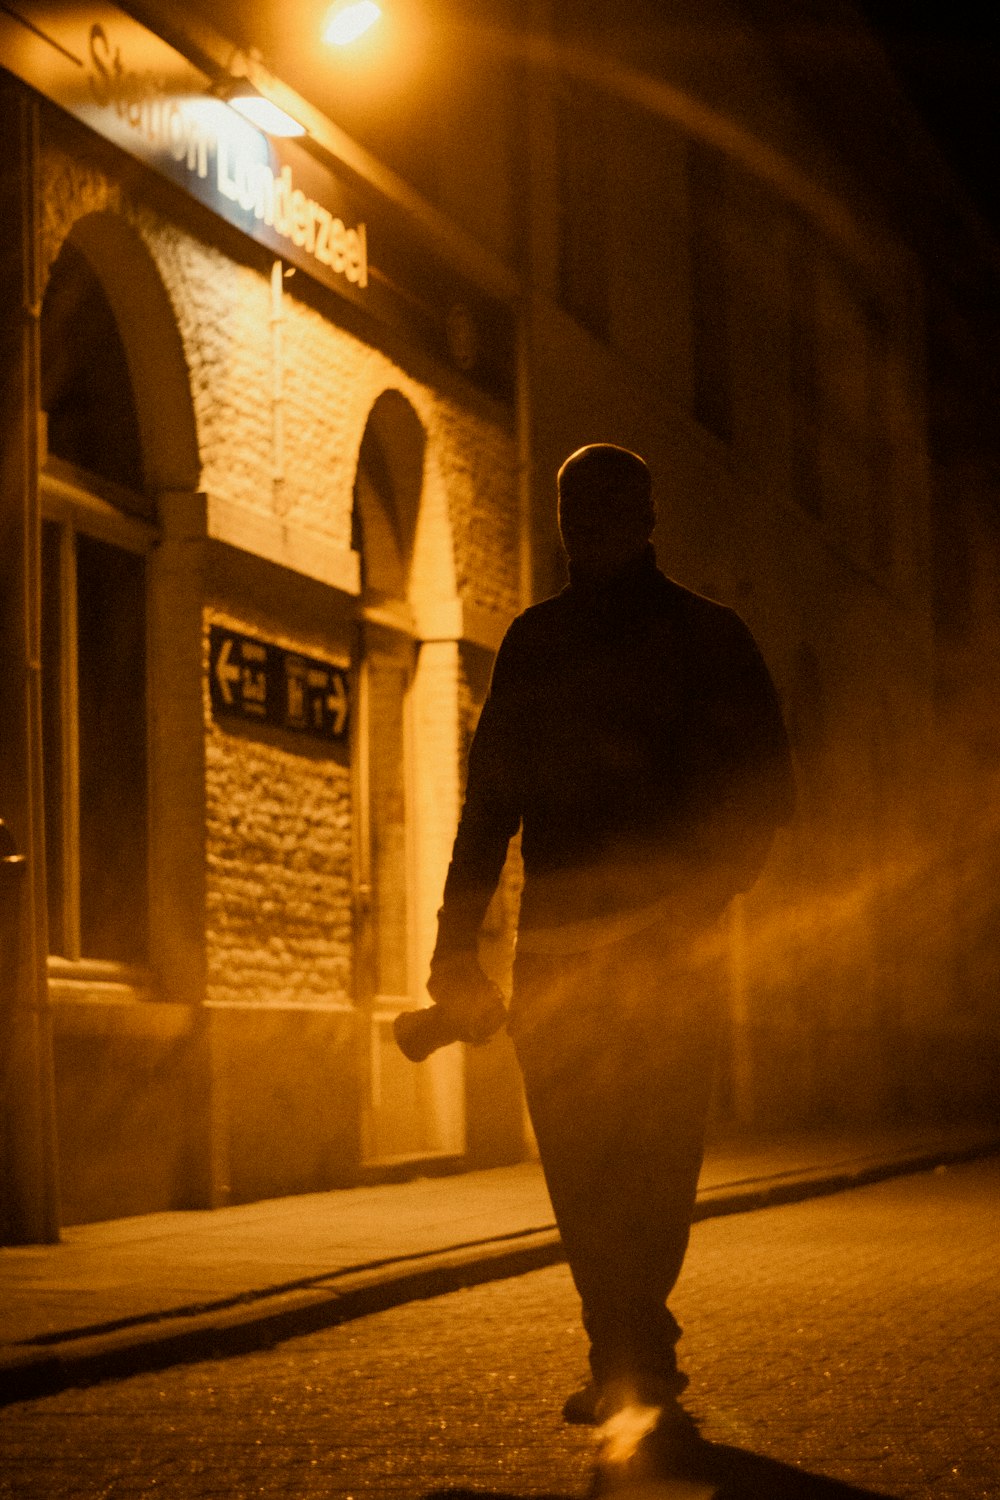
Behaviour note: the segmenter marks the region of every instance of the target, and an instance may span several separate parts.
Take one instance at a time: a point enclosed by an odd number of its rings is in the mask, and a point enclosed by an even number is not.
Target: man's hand
[[[474,953],[462,952],[435,959],[427,988],[436,1004],[423,1010],[400,1013],[394,1024],[394,1032],[398,1046],[411,1061],[421,1061],[440,1047],[459,1040],[472,1045],[485,1045],[504,1023],[506,1011],[502,994],[498,986],[484,974]]]

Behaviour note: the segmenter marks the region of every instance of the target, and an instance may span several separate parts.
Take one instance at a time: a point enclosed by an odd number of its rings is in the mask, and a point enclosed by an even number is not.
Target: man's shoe
[[[696,1421],[674,1396],[660,1406],[655,1430],[667,1450],[680,1455],[692,1454],[701,1450],[705,1444]]]
[[[702,1482],[709,1478],[709,1451],[689,1413],[672,1396],[662,1405],[646,1405],[633,1397],[618,1404],[602,1422],[598,1430],[598,1454],[591,1497],[618,1495],[651,1500],[656,1496],[674,1494],[676,1481],[685,1481],[684,1494],[692,1497],[715,1495],[714,1486],[703,1488]]]
[[[565,1399],[562,1415],[567,1424],[602,1426],[627,1406],[658,1409],[657,1425],[662,1426],[683,1441],[698,1441],[698,1431],[694,1420],[677,1399],[676,1383],[656,1376],[642,1376],[635,1380],[599,1382],[591,1379]]]
[[[562,1411],[563,1419],[568,1423],[578,1425],[595,1425],[599,1422],[598,1409],[601,1398],[601,1388],[591,1379],[566,1399]]]

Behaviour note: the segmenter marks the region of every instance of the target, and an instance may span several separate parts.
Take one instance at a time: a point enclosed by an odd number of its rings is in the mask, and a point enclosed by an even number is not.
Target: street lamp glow
[[[363,36],[381,18],[382,10],[375,0],[352,0],[352,3],[334,5],[327,14],[322,34],[323,41],[332,45],[346,46]]]
[[[226,99],[231,108],[266,134],[276,137],[296,137],[305,134],[305,128],[284,110],[255,91],[239,89],[232,92]]]

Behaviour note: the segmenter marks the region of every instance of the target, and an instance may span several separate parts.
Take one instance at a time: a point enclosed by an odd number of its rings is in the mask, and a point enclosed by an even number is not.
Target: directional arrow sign
[[[209,688],[214,716],[261,721],[346,748],[346,735],[350,706],[347,668],[292,652],[214,623],[210,628]]]
[[[231,657],[234,641],[232,637],[226,636],[222,640],[215,666],[215,673],[224,702],[227,706],[234,705],[233,685],[239,683],[242,675],[240,667],[231,663]]]
[[[327,699],[327,707],[333,718],[333,733],[335,737],[340,737],[345,729],[348,710],[348,696],[346,683],[343,675],[335,669],[331,674],[331,689]]]

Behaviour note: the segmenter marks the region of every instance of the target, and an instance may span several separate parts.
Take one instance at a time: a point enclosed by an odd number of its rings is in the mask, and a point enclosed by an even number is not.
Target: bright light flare
[[[301,136],[306,133],[304,127],[290,115],[270,100],[256,93],[233,93],[226,101],[231,108],[267,135],[288,138]]]
[[[376,0],[353,0],[353,3],[334,5],[327,14],[322,33],[323,42],[337,46],[347,46],[357,40],[371,29],[381,17],[382,11]]]
[[[597,1436],[601,1444],[601,1464],[610,1468],[626,1465],[634,1456],[642,1441],[654,1430],[661,1415],[661,1408],[633,1402],[613,1414],[598,1430]]]

